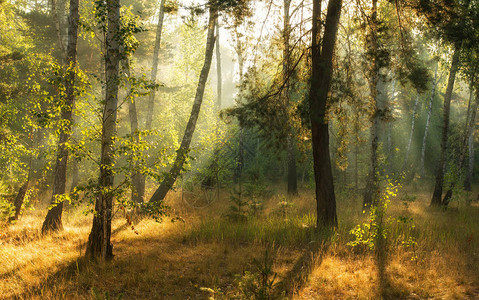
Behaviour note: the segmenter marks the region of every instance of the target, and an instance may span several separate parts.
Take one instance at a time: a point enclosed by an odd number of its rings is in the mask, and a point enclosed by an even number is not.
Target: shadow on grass
[[[283,279],[275,285],[274,295],[279,298],[283,294],[289,297],[293,296],[297,292],[301,290],[308,282],[308,280],[314,268],[320,266],[324,255],[329,248],[331,235],[335,233],[329,231],[319,232],[317,236],[319,240],[313,241],[308,244],[304,252],[296,261],[291,270],[287,272]]]

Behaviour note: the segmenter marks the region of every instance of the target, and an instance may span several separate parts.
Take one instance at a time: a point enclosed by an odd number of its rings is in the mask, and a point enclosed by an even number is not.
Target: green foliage
[[[387,253],[387,247],[398,243],[407,249],[412,251],[411,261],[417,262],[417,242],[415,236],[415,224],[412,217],[402,216],[395,217],[387,216],[387,210],[390,203],[391,199],[396,198],[401,187],[400,183],[389,180],[384,192],[378,202],[377,206],[371,206],[369,210],[369,216],[367,222],[358,225],[349,232],[352,237],[352,241],[348,242],[348,245],[355,249],[366,251],[373,251],[380,256]],[[405,201],[410,202],[415,200],[415,197],[411,197],[406,194],[402,199],[403,203]]]
[[[376,206],[372,204],[369,208],[369,216],[367,222],[358,225],[350,231],[350,233],[354,239],[347,244],[354,248],[359,248],[365,250],[377,250],[378,243],[387,239],[389,234],[390,229],[391,219],[385,219],[388,207],[392,197],[396,197],[400,186],[398,182],[392,183],[394,182],[389,181]]]
[[[233,204],[229,207],[229,211],[226,216],[232,221],[238,222],[239,221],[246,221],[248,217],[248,208],[249,200],[244,194],[240,183],[238,187],[234,186],[230,192],[230,200]]]

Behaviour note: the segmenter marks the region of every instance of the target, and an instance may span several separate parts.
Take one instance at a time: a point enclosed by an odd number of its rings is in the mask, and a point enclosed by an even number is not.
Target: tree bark
[[[370,131],[371,143],[370,167],[363,200],[363,206],[368,206],[373,205],[377,202],[379,194],[377,173],[378,165],[378,138],[380,118],[380,113],[378,105],[378,94],[379,70],[378,60],[376,57],[372,62],[372,66],[369,80],[370,96],[373,106],[372,125]],[[377,11],[377,0],[373,0],[372,3],[371,28],[371,35],[370,50],[373,56],[377,56],[378,51],[377,26],[378,28]]]
[[[159,55],[160,47],[161,43],[162,31],[164,16],[164,8],[165,0],[161,0],[160,4],[158,21],[156,35],[154,51],[153,56],[152,68],[150,80],[153,82],[156,82],[157,78]],[[151,130],[152,126],[153,113],[154,111],[155,90],[152,90],[149,96],[148,103],[148,107],[145,126],[146,130]]]
[[[9,218],[9,222],[11,222],[18,219],[20,215],[22,206],[23,204],[27,189],[28,189],[29,180],[27,180],[19,189],[19,190],[15,198],[14,204],[15,212],[14,216],[13,216]]]
[[[479,92],[477,92],[475,100],[471,110],[471,116],[469,121],[466,125],[462,142],[460,146],[460,150],[458,166],[458,174],[462,174],[462,168],[464,163],[465,155],[467,151],[467,141],[474,128],[476,115],[479,102]],[[442,206],[447,207],[453,194],[453,190],[457,181],[453,181],[449,187],[442,201]]]
[[[139,165],[137,161],[134,166],[134,172],[131,178],[131,182],[133,187],[131,193],[131,200],[135,203],[144,203],[145,186],[146,180],[145,176],[138,171]],[[128,93],[127,98],[130,124],[131,134],[134,138],[137,143],[139,142],[139,129],[137,112],[135,99],[132,96],[131,86],[129,82],[127,84]],[[124,66],[126,75],[130,78],[130,62],[127,57],[124,61]]]
[[[57,197],[65,193],[66,189],[66,178],[68,155],[67,143],[70,139],[73,120],[72,113],[75,101],[74,89],[77,52],[78,29],[79,17],[79,0],[70,0],[70,8],[68,32],[68,41],[66,57],[66,63],[65,98],[61,108],[62,112],[61,118],[62,122],[57,149],[57,154],[53,187],[53,193],[51,203],[53,206],[48,212],[42,226],[42,234],[51,231],[62,230],[62,219],[63,201],[58,202]]]
[[[152,196],[149,201],[156,202],[162,201],[175,182],[178,176],[183,169],[183,165],[188,155],[190,145],[196,125],[202,102],[206,84],[211,64],[215,41],[215,25],[218,13],[213,7],[210,7],[209,12],[210,16],[209,17],[207,39],[204,64],[200,74],[194,102],[188,123],[186,127],[180,147],[177,151],[177,155],[174,163],[172,167],[161,183],[159,187]]]
[[[441,142],[441,149],[440,158],[437,169],[436,174],[435,189],[431,201],[430,206],[438,206],[442,205],[442,194],[444,179],[445,168],[446,164],[447,146],[449,126],[449,120],[451,99],[455,81],[456,74],[458,70],[461,48],[461,42],[456,42],[454,46],[454,51],[452,59],[448,82],[444,99],[443,120],[443,126]]]
[[[215,47],[216,53],[216,59],[217,81],[217,99],[216,104],[217,110],[220,110],[222,105],[222,69],[221,58],[219,32],[219,20],[217,19],[215,28],[216,32]]]
[[[315,187],[317,206],[317,228],[326,227],[337,227],[336,203],[329,147],[329,138],[327,112],[327,103],[330,87],[332,75],[332,62],[341,10],[342,0],[329,0],[328,5],[322,47],[320,41],[321,27],[320,29],[321,0],[313,0],[313,7],[312,30],[312,68],[310,92],[309,98],[313,153],[314,163]]]
[[[471,187],[473,167],[474,157],[473,139],[473,135],[475,124],[473,123],[471,130],[467,138],[468,156],[468,167],[466,172],[466,176],[464,182],[464,189],[467,191],[471,191]],[[466,125],[470,124],[469,122],[476,122],[472,119],[471,106],[474,91],[475,75],[473,75],[470,84],[469,88],[470,92],[468,104],[467,116],[467,120]]]
[[[435,95],[436,89],[438,82],[437,76],[438,72],[438,64],[436,64],[435,71],[434,79],[432,88],[431,93],[430,101],[429,101],[427,117],[426,122],[424,134],[422,144],[421,154],[420,165],[420,176],[424,178],[425,172],[424,167],[425,161],[425,157],[426,143],[429,129],[432,112],[433,102]]]
[[[405,171],[406,171],[408,159],[412,142],[415,126],[415,120],[417,112],[417,109],[419,101],[419,95],[417,95],[416,98],[413,109],[411,124],[411,129],[410,133],[406,150],[405,157],[402,170]]]
[[[86,256],[90,258],[100,258],[104,261],[113,259],[112,246],[110,242],[111,232],[111,222],[113,197],[111,189],[113,185],[114,175],[112,169],[114,158],[113,153],[114,139],[116,135],[116,126],[118,94],[119,66],[120,57],[118,36],[120,33],[120,5],[119,0],[107,0],[107,16],[108,22],[107,26],[106,43],[105,69],[106,77],[106,93],[103,113],[100,166],[99,185],[100,191],[95,204],[95,212],[92,229],[89,236],[86,252]]]
[[[72,179],[70,188],[70,192],[73,192],[74,188],[78,186],[79,180],[79,161],[76,159],[74,159],[70,162],[72,162]]]
[[[60,51],[59,55],[59,59],[63,65],[65,62],[66,55],[64,38],[65,34],[62,32],[65,30],[66,26],[64,18],[65,12],[65,0],[59,0],[59,2],[56,0],[51,0],[51,10],[55,23],[55,28],[57,36],[58,43],[58,47]]]

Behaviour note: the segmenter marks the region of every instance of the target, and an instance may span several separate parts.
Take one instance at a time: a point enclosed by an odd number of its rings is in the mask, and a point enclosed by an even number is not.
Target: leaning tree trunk
[[[287,125],[289,129],[287,139],[287,150],[288,172],[287,178],[288,182],[288,195],[298,195],[297,182],[297,172],[295,152],[295,141],[293,136],[292,127],[290,123],[288,110],[290,105],[290,83],[289,85],[291,55],[290,48],[290,10],[291,0],[284,0],[283,41],[283,74],[284,88],[283,93],[284,103],[284,107]]]
[[[456,74],[458,70],[461,48],[461,43],[456,41],[455,45],[451,65],[446,93],[444,98],[443,121],[443,126],[441,142],[441,146],[440,159],[437,166],[435,187],[432,199],[430,205],[433,206],[440,206],[442,203],[442,193],[444,181],[444,176],[446,164],[447,146],[449,126],[449,120],[451,99],[455,81]]]
[[[134,166],[134,172],[131,177],[132,189],[131,194],[131,198],[134,203],[143,203],[144,201],[145,185],[146,179],[144,175],[139,172],[139,164],[137,160]],[[128,90],[127,95],[128,108],[129,114],[130,126],[131,134],[137,144],[139,141],[139,129],[137,112],[135,99],[133,98],[131,84],[128,80],[127,87]],[[130,62],[127,57],[124,61],[124,66],[126,75],[130,78]]]
[[[28,188],[29,180],[27,180],[19,189],[14,201],[15,214],[9,218],[9,222],[11,222],[17,220],[19,218],[26,193]]]
[[[419,95],[417,95],[416,98],[413,109],[411,125],[411,129],[410,133],[406,150],[405,157],[402,170],[405,171],[406,171],[408,159],[412,142],[415,126],[415,120],[417,112],[417,109],[419,101]]]
[[[332,63],[338,27],[341,12],[342,0],[329,0],[324,32],[324,37],[321,44],[320,38],[321,28],[320,29],[321,19],[321,0],[313,0],[313,7],[312,30],[312,68],[309,100],[312,137],[312,143],[314,163],[315,187],[317,206],[317,228],[326,227],[333,227],[337,226],[336,204],[329,146],[329,136],[327,115],[327,103],[332,77]]]
[[[364,193],[363,206],[368,206],[376,204],[379,194],[377,173],[378,169],[378,139],[380,120],[380,113],[378,105],[378,93],[379,71],[378,59],[373,59],[369,81],[370,93],[370,97],[372,101],[373,107],[372,125],[370,130],[371,142],[370,168]],[[371,22],[370,51],[374,57],[378,55],[378,44],[377,33],[378,29],[377,10],[377,0],[373,0]]]
[[[165,0],[161,0],[160,4],[158,21],[156,35],[154,51],[153,56],[152,68],[150,80],[153,82],[156,82],[157,78],[159,55],[162,33],[162,31],[164,16],[164,8]],[[146,130],[151,130],[152,126],[152,121],[153,117],[155,94],[155,90],[152,90],[149,96],[148,103],[148,107],[145,126]]]
[[[194,102],[188,123],[186,127],[180,147],[177,151],[177,155],[174,164],[161,183],[159,187],[152,196],[150,200],[152,202],[158,202],[162,201],[175,182],[181,171],[184,163],[188,155],[190,145],[196,125],[202,102],[206,84],[211,64],[215,41],[215,25],[218,13],[212,6],[209,12],[209,18],[205,58],[204,64],[200,74]]]
[[[62,124],[57,149],[57,154],[53,187],[53,193],[51,202],[52,206],[49,210],[42,226],[42,234],[50,231],[54,231],[62,229],[62,218],[63,202],[57,198],[66,192],[66,178],[68,155],[67,143],[69,142],[71,134],[73,120],[72,113],[75,101],[74,88],[77,51],[78,30],[79,16],[79,0],[70,0],[70,10],[68,32],[68,41],[66,61],[66,70],[65,91],[64,102],[61,100],[62,118],[61,116]]]
[[[425,161],[425,157],[426,143],[429,129],[432,112],[433,102],[435,95],[436,89],[438,82],[437,76],[438,70],[438,64],[436,64],[435,71],[434,79],[432,88],[431,93],[430,101],[429,101],[427,117],[426,121],[424,134],[422,144],[421,154],[420,165],[420,177],[424,177],[425,173],[425,169],[424,167]]]
[[[458,166],[458,174],[461,174],[464,161],[465,155],[467,151],[467,141],[474,127],[475,123],[476,115],[479,102],[479,92],[477,92],[475,100],[473,105],[471,109],[471,116],[469,121],[466,125],[462,142],[460,146],[460,150]],[[442,201],[442,206],[447,207],[449,203],[452,196],[454,187],[455,187],[456,181],[453,181],[449,187]]]
[[[118,36],[120,33],[120,4],[119,0],[107,0],[107,16],[108,22],[107,26],[106,43],[105,69],[106,77],[106,96],[104,106],[102,123],[101,151],[99,185],[100,191],[97,197],[95,205],[95,211],[92,229],[89,236],[86,252],[86,256],[90,258],[100,258],[104,261],[113,259],[112,246],[110,242],[111,232],[111,222],[113,195],[111,190],[113,185],[114,176],[112,168],[114,160],[113,146],[116,133],[119,69],[120,54]]]

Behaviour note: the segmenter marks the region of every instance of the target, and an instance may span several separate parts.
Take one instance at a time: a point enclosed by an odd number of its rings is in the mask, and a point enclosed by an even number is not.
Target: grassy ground
[[[364,247],[351,248],[348,244],[353,238],[348,232],[359,223],[368,223],[368,215],[361,212],[361,204],[351,192],[338,193],[338,214],[340,226],[336,232],[314,233],[314,199],[309,191],[303,191],[300,196],[291,200],[294,204],[285,210],[278,204],[283,198],[275,196],[265,200],[263,214],[243,222],[231,222],[224,217],[230,204],[226,193],[207,207],[194,208],[181,199],[180,193],[169,195],[168,201],[184,222],[165,222],[160,224],[150,220],[142,220],[135,228],[138,234],[125,225],[125,219],[117,215],[113,228],[114,260],[106,265],[83,261],[83,257],[92,217],[83,215],[81,211],[69,210],[64,215],[64,231],[43,237],[39,234],[45,210],[28,211],[15,225],[2,224],[0,235],[0,299],[129,299],[240,299],[259,298],[263,292],[273,299],[479,299],[479,208],[476,204],[466,205],[464,199],[473,196],[464,194],[446,212],[428,209],[429,193],[411,189],[401,189],[399,195],[391,200],[388,215],[414,219],[414,229],[394,220],[388,227],[387,241],[381,249],[371,251]],[[412,237],[417,244],[404,242],[406,237]]]

